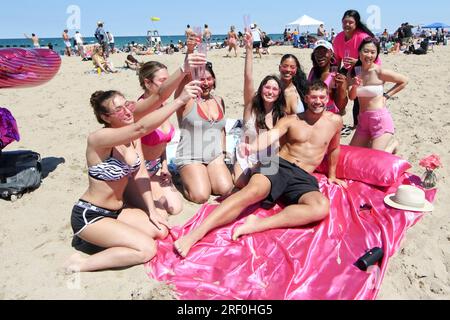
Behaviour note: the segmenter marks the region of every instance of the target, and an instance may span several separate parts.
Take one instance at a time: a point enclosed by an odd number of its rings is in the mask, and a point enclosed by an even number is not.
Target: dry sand
[[[118,89],[131,99],[137,98],[141,92],[136,75],[131,71],[122,70],[119,74],[107,75],[85,74],[93,68],[91,62],[81,62],[78,57],[64,58],[60,72],[52,81],[40,87],[16,90],[0,90],[0,105],[10,109],[19,124],[22,140],[9,146],[7,150],[25,149],[37,151],[42,155],[46,176],[42,187],[14,203],[0,201],[0,244],[1,252],[0,299],[170,299],[175,298],[169,287],[148,279],[142,266],[122,270],[67,276],[61,269],[63,262],[74,252],[71,246],[70,214],[73,205],[88,186],[85,156],[86,136],[99,127],[89,106],[89,97],[96,90]],[[396,135],[401,142],[399,154],[414,165],[411,172],[420,176],[423,172],[418,163],[421,158],[433,153],[440,154],[445,167],[438,170],[439,188],[435,211],[409,231],[401,249],[390,261],[388,272],[384,280],[379,299],[449,299],[450,237],[449,209],[450,145],[450,101],[450,47],[436,47],[433,53],[423,56],[390,55],[383,57],[384,66],[405,74],[410,78],[410,84],[389,106],[398,130]],[[209,60],[213,62],[218,81],[217,93],[223,97],[227,105],[227,113],[230,118],[241,118],[244,58],[224,58],[225,50],[217,50],[209,53]],[[272,55],[255,60],[255,79],[257,83],[267,74],[277,72],[277,66],[283,53],[295,53],[308,73],[311,67],[311,50],[302,50],[285,47],[272,48]],[[180,53],[172,56],[144,57],[145,62],[153,59],[167,64],[171,72],[184,61]],[[186,202],[184,213],[171,221],[172,225],[182,224],[196,213],[198,206]],[[116,66],[122,66],[125,56],[121,54],[111,57]],[[351,123],[350,111],[345,118],[346,125]],[[349,143],[349,137],[342,142]]]

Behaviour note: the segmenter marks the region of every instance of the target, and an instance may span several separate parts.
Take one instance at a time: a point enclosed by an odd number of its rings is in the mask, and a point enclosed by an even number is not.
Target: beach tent
[[[286,28],[295,29],[299,31],[302,29],[307,29],[310,27],[319,26],[325,22],[323,22],[315,19],[307,15],[302,16],[296,20],[286,25]]]
[[[444,23],[438,22],[433,23],[428,25],[422,26],[422,28],[431,29],[433,29],[450,28],[450,26]]]

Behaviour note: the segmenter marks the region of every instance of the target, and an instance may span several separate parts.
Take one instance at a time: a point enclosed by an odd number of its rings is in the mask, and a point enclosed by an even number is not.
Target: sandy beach
[[[142,92],[135,72],[121,69],[119,74],[98,75],[90,72],[93,68],[92,62],[82,62],[79,57],[64,57],[60,72],[51,82],[37,88],[0,90],[0,106],[8,108],[17,120],[22,140],[7,147],[5,151],[22,149],[36,151],[42,155],[45,177],[42,187],[14,203],[0,200],[0,248],[1,252],[0,299],[70,299],[175,299],[171,288],[148,278],[143,266],[120,270],[77,275],[65,275],[62,264],[74,251],[71,246],[72,234],[70,219],[72,206],[86,190],[88,183],[85,153],[87,135],[99,127],[89,104],[89,98],[94,91],[113,89],[121,91],[128,99],[136,99]],[[422,221],[410,229],[400,251],[391,260],[378,298],[382,300],[401,299],[450,299],[450,214],[446,208],[450,208],[450,114],[450,76],[450,47],[435,47],[433,52],[423,56],[408,56],[403,54],[382,56],[383,66],[409,76],[409,86],[388,106],[394,118],[400,143],[398,154],[412,164],[411,173],[422,176],[424,169],[419,166],[419,160],[433,153],[440,155],[444,167],[437,170],[439,189],[434,212],[426,215]],[[224,98],[228,118],[242,118],[244,61],[241,49],[239,58],[225,58],[226,50],[209,51],[208,58],[213,64],[218,80],[216,93]],[[286,53],[296,54],[307,74],[311,68],[311,50],[286,47],[273,47],[271,55],[255,60],[254,75],[257,84],[269,73],[277,74],[280,57]],[[144,61],[156,60],[166,64],[172,73],[182,62],[185,56],[177,54],[169,56],[145,56]],[[199,207],[186,201],[184,212],[170,220],[171,225],[182,225],[196,213]],[[115,67],[123,67],[126,54],[116,54],[111,57]],[[344,123],[351,125],[351,103]],[[349,143],[350,137],[342,140],[343,145]]]

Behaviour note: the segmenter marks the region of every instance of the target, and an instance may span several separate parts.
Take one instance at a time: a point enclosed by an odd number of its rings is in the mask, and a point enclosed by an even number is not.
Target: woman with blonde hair
[[[100,68],[100,70],[106,73],[116,73],[118,72],[114,67],[111,62],[109,62],[106,58],[105,60],[103,49],[101,46],[95,46],[93,51],[92,60],[95,67],[96,68]]]

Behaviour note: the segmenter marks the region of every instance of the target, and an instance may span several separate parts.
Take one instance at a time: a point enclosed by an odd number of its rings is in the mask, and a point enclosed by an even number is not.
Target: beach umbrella
[[[427,25],[421,27],[424,28],[431,29],[450,28],[450,26],[444,23],[438,22],[434,22],[434,23]]]

